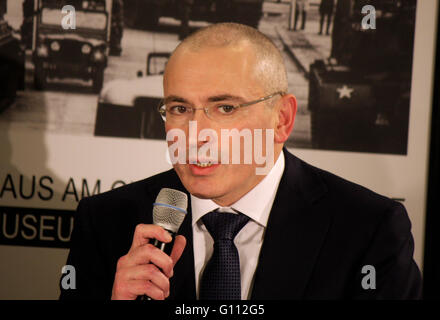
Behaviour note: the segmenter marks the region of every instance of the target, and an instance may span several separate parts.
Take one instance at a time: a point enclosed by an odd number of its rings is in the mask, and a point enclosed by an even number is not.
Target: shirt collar
[[[194,225],[199,219],[209,212],[220,208],[220,211],[238,211],[246,215],[250,218],[264,227],[266,227],[270,211],[284,170],[285,164],[284,154],[282,150],[275,164],[269,173],[251,190],[240,199],[229,207],[221,207],[211,200],[209,199],[201,199],[191,195],[192,224]]]

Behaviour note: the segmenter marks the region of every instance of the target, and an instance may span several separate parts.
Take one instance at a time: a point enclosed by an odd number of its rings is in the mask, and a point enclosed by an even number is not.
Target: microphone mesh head
[[[166,188],[162,188],[159,193],[156,199],[156,202],[153,208],[153,223],[162,227],[170,231],[175,233],[177,232],[185,217],[188,204],[188,200],[187,195],[183,192],[177,190]]]

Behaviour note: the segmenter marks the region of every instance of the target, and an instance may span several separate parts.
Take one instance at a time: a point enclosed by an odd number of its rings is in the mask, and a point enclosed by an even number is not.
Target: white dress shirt
[[[250,218],[249,222],[244,226],[234,239],[234,243],[238,250],[240,262],[241,284],[241,293],[243,301],[249,299],[252,291],[253,281],[266,228],[269,216],[282,174],[283,174],[285,163],[283,151],[282,150],[274,166],[264,179],[243,197],[229,207],[221,207],[211,200],[207,199],[201,199],[191,195],[192,224],[193,232],[193,243],[195,268],[196,290],[197,298],[199,298],[200,285],[200,281],[203,274],[204,268],[211,257],[213,252],[213,239],[201,220],[204,215],[218,208],[220,212],[233,212],[235,210],[244,214]]]

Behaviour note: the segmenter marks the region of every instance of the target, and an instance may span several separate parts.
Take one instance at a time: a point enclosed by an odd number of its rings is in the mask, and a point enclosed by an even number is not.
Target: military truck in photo
[[[151,52],[147,55],[146,64],[146,72],[138,71],[137,77],[130,79],[117,79],[107,82],[99,95],[96,116],[94,132],[94,136],[165,140],[165,132],[164,123],[158,111],[158,108],[163,98],[163,73],[167,62],[171,54],[170,52]]]
[[[256,28],[263,14],[262,10],[263,0],[132,0],[124,2],[125,21],[128,26],[135,28],[153,28],[157,27],[160,17],[171,17],[181,21],[184,16],[186,11],[189,16],[189,20],[204,21],[215,23],[216,22],[237,22],[249,25]]]
[[[410,100],[416,0],[372,0],[368,1],[352,0],[338,0],[334,20],[331,55],[329,59],[317,60],[310,66],[309,79],[309,108],[311,116],[311,133],[312,147],[319,149],[397,154],[407,154],[407,148],[410,105]],[[362,27],[362,20],[367,15],[360,10],[366,5],[372,5],[375,9],[375,29]]]
[[[42,90],[48,86],[49,80],[71,78],[92,81],[92,90],[98,94],[103,86],[104,76],[104,71],[107,65],[108,56],[111,4],[111,0],[89,1],[74,0],[70,1],[38,0],[34,26],[33,60],[34,64],[34,80],[35,88]],[[62,19],[67,13],[63,15],[62,8],[66,5],[74,6],[76,19],[74,30],[62,27]]]

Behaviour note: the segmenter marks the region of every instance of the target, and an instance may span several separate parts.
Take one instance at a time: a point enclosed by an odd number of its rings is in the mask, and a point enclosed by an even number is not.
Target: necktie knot
[[[248,216],[241,214],[237,214],[226,212],[212,211],[202,217],[202,220],[215,242],[219,240],[234,240],[235,237],[244,226],[249,220]]]

